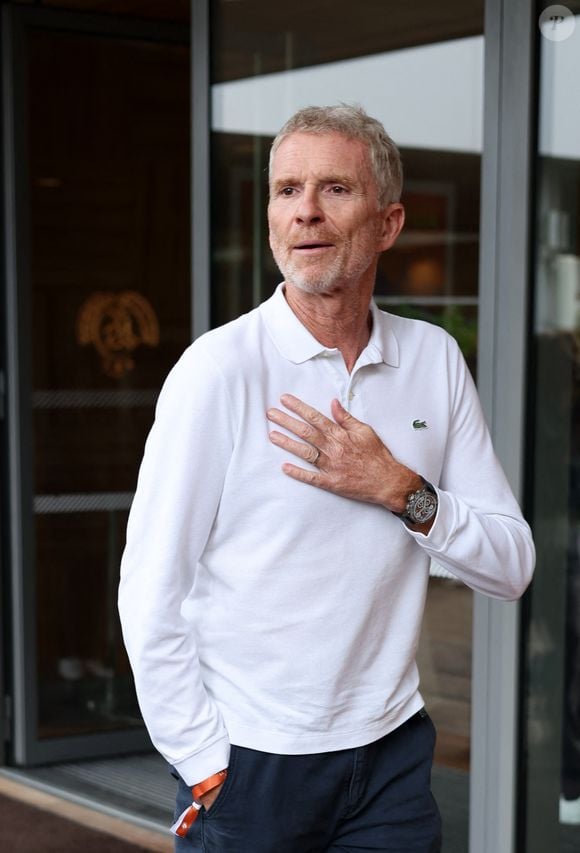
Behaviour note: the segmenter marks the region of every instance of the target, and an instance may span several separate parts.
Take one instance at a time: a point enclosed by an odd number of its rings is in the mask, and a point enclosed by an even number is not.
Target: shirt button
[[[355,396],[356,396],[354,392],[352,391],[350,391],[348,395],[349,402],[350,401],[352,401]]]

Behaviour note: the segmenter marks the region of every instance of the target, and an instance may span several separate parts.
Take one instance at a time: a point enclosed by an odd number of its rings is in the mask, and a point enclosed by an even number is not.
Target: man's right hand
[[[217,798],[222,788],[224,783],[222,783],[217,787],[208,792],[199,799],[201,803],[205,809],[208,813],[214,802]]]

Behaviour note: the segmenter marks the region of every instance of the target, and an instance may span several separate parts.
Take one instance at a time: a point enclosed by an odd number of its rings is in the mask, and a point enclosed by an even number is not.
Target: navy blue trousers
[[[228,776],[210,811],[203,810],[185,839],[176,839],[175,853],[339,853],[381,851],[392,853],[439,853],[441,846],[441,824],[439,812],[429,787],[436,731],[430,718],[423,709],[395,731],[368,746],[332,752],[303,755],[276,755],[232,745]],[[191,789],[179,778],[176,807],[177,817],[191,801]]]

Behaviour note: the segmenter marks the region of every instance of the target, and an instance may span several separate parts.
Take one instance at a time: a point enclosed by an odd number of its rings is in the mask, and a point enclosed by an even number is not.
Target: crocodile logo
[[[424,420],[416,419],[412,422],[412,426],[414,430],[418,430],[427,429],[428,427],[427,422]]]

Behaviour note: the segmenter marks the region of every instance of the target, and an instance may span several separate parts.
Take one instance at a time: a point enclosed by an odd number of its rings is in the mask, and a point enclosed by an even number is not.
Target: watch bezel
[[[412,492],[408,495],[406,508],[404,513],[399,516],[405,523],[416,524],[424,524],[431,520],[436,514],[438,507],[438,498],[437,493],[433,485],[421,477],[423,484],[421,488]]]

